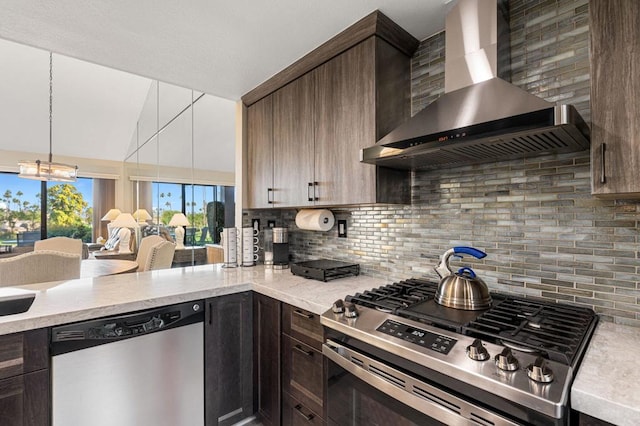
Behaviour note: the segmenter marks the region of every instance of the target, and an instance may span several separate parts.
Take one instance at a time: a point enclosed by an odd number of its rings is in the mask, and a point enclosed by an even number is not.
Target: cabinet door
[[[247,190],[248,208],[261,208],[272,207],[273,171],[272,96],[268,96],[247,108]]]
[[[314,72],[317,76],[316,99],[316,153],[315,174],[318,185],[316,189],[317,204],[324,205],[367,203],[375,203],[375,167],[360,162],[360,149],[373,145],[376,141],[375,133],[376,129],[375,52],[375,37],[371,37],[317,68]]]
[[[50,404],[49,391],[49,370],[40,370],[35,372],[0,380],[0,423],[4,426],[39,426],[49,424],[49,408]]]
[[[206,300],[205,347],[205,425],[228,425],[233,424],[253,414],[253,376],[252,371],[253,361],[252,341],[253,343],[252,304],[251,292],[237,294],[213,298]]]
[[[280,323],[281,309],[280,302],[269,297],[254,293],[254,360],[257,388],[257,411],[264,425],[276,426],[280,425],[281,419],[280,343],[281,327]]]
[[[591,44],[591,97],[592,119],[591,133],[592,165],[592,192],[597,195],[619,195],[640,196],[640,118],[640,51],[640,2],[632,0],[624,1],[589,1]]]
[[[10,426],[37,426],[49,424],[50,411],[48,333],[45,328],[26,332],[0,336],[0,424]]]
[[[273,197],[274,207],[288,207],[313,205],[314,160],[313,100],[314,94],[314,79],[312,74],[308,73],[285,86],[273,94],[273,122],[274,170]]]

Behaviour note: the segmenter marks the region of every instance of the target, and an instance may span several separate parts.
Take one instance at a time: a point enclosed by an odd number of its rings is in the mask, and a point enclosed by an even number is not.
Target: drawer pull
[[[606,152],[606,144],[602,142],[601,147],[601,154],[600,158],[601,162],[601,168],[600,183],[605,185],[606,181],[605,158]]]
[[[293,348],[299,352],[307,356],[313,356],[313,351],[308,351],[303,348],[299,345],[295,345]]]
[[[306,313],[299,310],[294,310],[293,313],[298,316],[302,317],[306,319],[311,319],[315,316],[312,314]]]
[[[298,414],[300,414],[306,421],[310,421],[315,417],[314,414],[310,413],[311,414],[305,414],[302,410],[302,406],[299,404],[297,404],[294,408]]]

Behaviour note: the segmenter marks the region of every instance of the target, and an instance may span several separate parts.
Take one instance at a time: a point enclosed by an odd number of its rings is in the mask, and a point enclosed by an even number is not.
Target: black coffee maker
[[[285,269],[289,267],[289,253],[288,232],[288,228],[278,227],[273,227],[273,269]]]

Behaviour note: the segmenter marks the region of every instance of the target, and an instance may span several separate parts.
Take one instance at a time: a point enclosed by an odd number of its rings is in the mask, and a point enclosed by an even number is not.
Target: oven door
[[[327,419],[329,424],[342,426],[371,425],[466,425],[471,424],[493,426],[519,424],[433,386],[388,365],[332,340],[328,339],[323,346],[323,353],[327,359]]]

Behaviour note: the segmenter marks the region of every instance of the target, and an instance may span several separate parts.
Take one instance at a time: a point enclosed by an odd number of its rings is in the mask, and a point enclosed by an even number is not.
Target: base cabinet
[[[283,425],[322,424],[325,407],[324,359],[321,350],[323,340],[323,331],[318,315],[311,312],[283,303],[282,314],[282,383],[283,405]],[[287,405],[287,400],[296,402]]]
[[[281,424],[281,394],[280,345],[281,327],[280,323],[281,305],[279,301],[255,292],[253,301],[254,309],[254,345],[255,349],[254,353],[255,385],[256,389],[255,404],[256,412],[259,416],[263,425],[268,426],[277,426]]]
[[[263,425],[317,425],[324,424],[325,395],[326,389],[324,382],[324,361],[321,349],[323,338],[323,330],[318,315],[259,294],[254,294],[256,388],[257,412]]]
[[[50,390],[48,344],[48,332],[45,328],[21,333],[0,336],[0,424],[4,426],[41,426],[50,424]]]
[[[210,426],[217,425],[231,425],[253,414],[253,384],[252,363],[253,353],[252,292],[245,292],[237,294],[213,298],[206,300],[205,323],[205,424]]]

